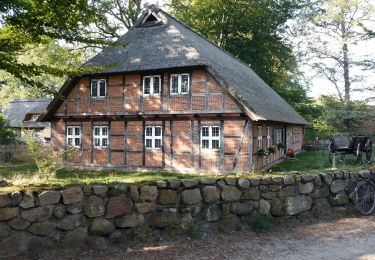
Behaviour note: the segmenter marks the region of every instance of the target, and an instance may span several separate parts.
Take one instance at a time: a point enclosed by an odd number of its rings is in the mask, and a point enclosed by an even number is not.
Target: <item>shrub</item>
[[[193,239],[195,240],[199,240],[202,239],[203,234],[202,233],[200,226],[196,224],[192,224],[192,226],[191,224],[187,231],[188,232],[188,236]]]
[[[40,175],[44,178],[48,179],[54,176],[59,169],[63,168],[64,164],[64,155],[69,158],[73,153],[75,149],[70,149],[65,153],[62,151],[55,153],[50,145],[43,145],[36,137],[35,131],[29,130],[24,130],[24,139],[28,149],[31,159],[34,160],[38,168]]]
[[[253,227],[254,231],[259,232],[266,232],[272,230],[276,226],[273,219],[269,216],[265,215],[259,215],[256,220]]]

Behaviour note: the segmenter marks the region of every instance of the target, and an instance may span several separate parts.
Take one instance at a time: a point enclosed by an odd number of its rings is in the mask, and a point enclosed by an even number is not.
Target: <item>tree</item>
[[[40,82],[36,81],[34,77],[48,74],[60,77],[69,74],[80,73],[79,69],[69,65],[63,66],[55,66],[43,64],[26,63],[18,59],[20,53],[25,53],[28,48],[37,46],[40,44],[48,44],[58,40],[63,41],[68,44],[82,43],[88,45],[105,44],[109,43],[105,39],[99,38],[95,35],[81,33],[93,23],[104,19],[102,15],[96,12],[95,6],[90,4],[91,1],[83,0],[2,0],[0,4],[0,70],[4,71],[23,81],[26,84],[43,89],[48,92],[49,89]]]
[[[3,115],[4,114],[0,114],[0,145],[6,145],[11,144],[17,142],[17,136],[9,126],[8,123]]]
[[[304,11],[301,19],[296,23],[300,29],[301,45],[304,61],[316,71],[319,76],[323,76],[333,84],[337,92],[339,99],[347,104],[350,103],[353,91],[362,91],[369,90],[369,86],[362,86],[363,76],[361,72],[365,67],[368,57],[362,57],[358,54],[353,53],[355,46],[368,40],[368,33],[362,25],[372,23],[375,25],[374,20],[371,21],[374,6],[367,0],[317,0],[309,2],[304,8]]]
[[[95,27],[98,34],[105,38],[117,39],[127,30],[131,28],[137,20],[144,4],[142,0],[99,0],[92,3],[99,12],[105,14],[105,19],[96,21],[95,23]]]
[[[0,85],[0,108],[6,106],[10,100],[21,98],[37,98],[44,97],[50,93],[56,92],[62,84],[65,79],[65,76],[59,76],[47,74],[32,77],[31,79],[42,84],[45,88],[41,89],[36,86],[26,84],[19,79],[8,73],[0,70],[0,78],[2,82]],[[39,44],[35,46],[30,45],[26,48],[25,52],[18,55],[17,60],[25,64],[34,64],[38,66],[45,65],[52,67],[65,67],[67,66],[76,67],[80,66],[87,56],[84,50],[72,50],[66,47],[60,45],[56,42],[51,42],[47,44]],[[44,90],[48,88],[48,93]]]
[[[360,120],[368,119],[371,115],[371,112],[364,102],[358,101],[352,101],[345,103],[339,98],[331,96],[324,96],[324,95],[315,100],[314,105],[315,114],[311,121],[311,125],[306,129],[305,136],[308,141],[313,141],[316,137],[325,138],[329,138],[338,133],[345,133],[354,134]]]
[[[238,0],[210,0],[202,1],[196,0],[190,1],[170,0],[168,6],[173,14],[204,36],[247,64],[269,85],[274,89],[299,112],[306,117],[310,118],[312,100],[307,97],[306,88],[303,82],[303,75],[299,72],[297,60],[292,49],[291,42],[287,41],[286,32],[288,28],[287,23],[301,7],[300,1],[288,0],[283,1],[269,0],[252,0],[248,1]]]

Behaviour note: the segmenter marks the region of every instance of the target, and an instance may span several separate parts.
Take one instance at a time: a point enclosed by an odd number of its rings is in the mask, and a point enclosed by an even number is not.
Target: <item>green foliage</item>
[[[253,227],[254,231],[259,232],[267,232],[273,230],[276,226],[274,221],[271,216],[265,215],[258,215]]]
[[[0,145],[5,145],[17,143],[18,141],[17,135],[15,133],[9,126],[4,116],[0,113]]]
[[[51,146],[43,145],[36,137],[36,133],[32,130],[23,130],[25,142],[28,148],[29,154],[32,160],[34,160],[38,168],[40,175],[48,181],[51,178],[55,176],[58,170],[64,168],[64,162],[63,158],[65,157],[69,158],[74,152],[74,150],[68,150],[65,154],[63,151],[56,154],[53,150]]]
[[[371,112],[364,102],[354,101],[346,103],[338,98],[330,96],[322,96],[316,100],[314,105],[317,112],[315,118],[310,121],[312,124],[306,128],[305,137],[307,141],[312,142],[317,136],[321,139],[326,139],[331,137],[338,133],[344,133],[355,134],[359,119],[360,120],[371,118]]]
[[[44,86],[42,89],[37,86],[26,84],[11,74],[3,70],[0,70],[0,78],[2,82],[0,84],[0,103],[2,107],[6,106],[8,102],[14,99],[35,98],[45,97],[47,93],[55,93],[65,80],[65,76],[58,76],[49,74],[45,74],[37,76],[32,76],[32,80],[38,82]],[[31,45],[27,47],[27,50],[18,55],[17,60],[25,64],[34,64],[38,66],[45,65],[52,67],[78,67],[86,59],[86,55],[83,50],[70,50],[69,48],[58,45],[57,43],[53,41],[45,44]]]
[[[92,1],[82,0],[20,0],[14,1],[6,0],[0,2],[0,70],[4,71],[20,80],[25,84],[34,86],[47,91],[51,90],[42,83],[33,77],[41,76],[48,74],[59,77],[62,77],[68,74],[73,75],[80,73],[85,69],[75,67],[72,63],[65,66],[50,64],[38,64],[34,62],[27,62],[19,59],[19,55],[26,52],[31,47],[36,47],[53,42],[59,41],[71,44],[82,43],[86,45],[108,44],[108,41],[95,35],[89,34],[86,29],[93,22],[104,19],[104,14],[97,13],[95,7],[89,4]]]
[[[187,231],[189,237],[195,240],[201,240],[203,236],[203,232],[202,232],[200,227],[199,225],[194,223],[195,224],[190,225]]]

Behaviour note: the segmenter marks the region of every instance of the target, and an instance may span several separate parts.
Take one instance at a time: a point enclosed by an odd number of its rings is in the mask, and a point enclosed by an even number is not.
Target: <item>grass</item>
[[[223,175],[181,174],[161,172],[139,172],[131,173],[133,172],[110,171],[93,171],[71,170],[59,170],[55,176],[47,180],[38,174],[37,167],[31,163],[24,163],[22,164],[6,164],[0,165],[0,179],[4,179],[11,183],[13,187],[25,187],[30,186],[39,187],[68,186],[80,184],[101,184],[114,185],[120,183],[133,183],[135,184],[155,182],[157,180],[188,179],[200,179],[206,177],[219,177]]]
[[[328,171],[338,169],[357,170],[369,168],[367,164],[357,165],[356,162],[356,157],[353,155],[347,155],[346,159],[345,164],[337,157],[337,168],[334,169],[328,159],[328,151],[312,151],[310,152],[302,152],[296,156],[294,160],[287,159],[274,166],[267,171],[272,172],[277,172],[300,171],[308,171],[312,172],[317,171]],[[373,157],[375,153],[375,146],[373,149]]]
[[[32,163],[23,163],[21,164],[4,164],[0,165],[0,180],[4,179],[11,183],[10,187],[4,188],[0,188],[0,190],[19,188],[30,186],[37,187],[47,187],[60,186],[62,187],[83,184],[99,184],[114,185],[120,183],[130,183],[135,184],[155,182],[157,180],[187,179],[200,179],[206,177],[214,177],[218,178],[223,177],[225,175],[204,174],[181,174],[161,172],[135,172],[133,173],[117,171],[91,171],[69,170],[59,170],[55,176],[47,180],[38,174],[37,167]],[[333,170],[329,161],[328,156],[326,151],[314,151],[312,152],[303,152],[297,155],[295,160],[290,160],[286,159],[265,172],[253,174],[249,177],[259,177],[259,174],[264,175],[278,175],[279,172],[291,172],[295,171],[304,172],[310,172],[329,171]],[[355,170],[366,169],[368,165],[356,165],[355,156],[351,155],[347,159],[345,166],[339,160],[337,169],[342,169]],[[228,177],[238,177],[243,175],[239,174],[237,176],[231,175]],[[375,155],[375,148],[373,153]]]

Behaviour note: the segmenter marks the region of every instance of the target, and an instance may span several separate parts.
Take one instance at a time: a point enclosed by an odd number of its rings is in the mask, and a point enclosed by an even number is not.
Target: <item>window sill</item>
[[[143,97],[151,97],[160,98],[161,95],[159,94],[143,94]]]
[[[91,99],[98,99],[96,100],[106,99],[107,97],[108,96],[98,97],[91,96]]]
[[[187,96],[190,94],[188,93],[184,93],[174,94],[170,93],[170,96],[173,97],[182,97]]]

